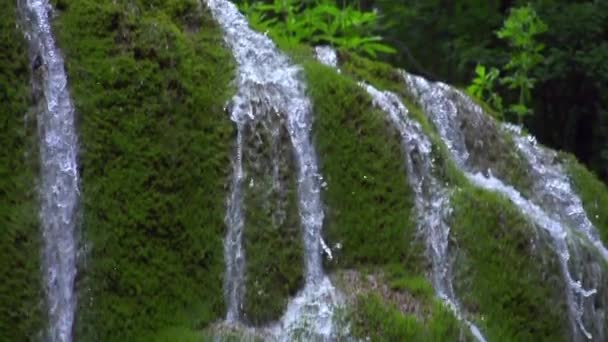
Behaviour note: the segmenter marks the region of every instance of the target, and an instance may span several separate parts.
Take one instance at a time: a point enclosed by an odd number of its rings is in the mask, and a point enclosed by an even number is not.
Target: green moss
[[[83,205],[83,229],[88,251],[79,282],[79,312],[76,330],[77,339],[90,341],[147,340],[150,335],[171,326],[200,328],[224,315],[222,283],[225,199],[233,128],[222,106],[231,94],[228,85],[233,74],[230,55],[222,46],[221,34],[196,0],[138,1],[59,0],[55,2],[60,12],[55,23],[58,41],[66,56],[66,66],[80,123]]]
[[[558,261],[542,236],[536,236],[535,229],[507,199],[495,193],[469,187],[455,192],[452,197],[453,214],[450,224],[453,232],[452,237],[456,248],[455,273],[456,290],[467,311],[474,314],[478,313],[477,320],[488,340],[496,341],[525,340],[543,340],[558,341],[568,339],[567,312]]]
[[[433,288],[426,278],[419,275],[411,275],[405,274],[405,275],[391,279],[389,285],[392,290],[399,291],[406,291],[411,294],[415,297],[419,299],[428,301],[433,298],[434,292]]]
[[[285,309],[289,296],[294,295],[303,283],[303,255],[302,240],[297,199],[297,189],[292,149],[286,126],[279,121],[277,115],[269,114],[256,123],[245,132],[245,141],[243,155],[243,160],[247,177],[244,203],[246,210],[244,234],[244,246],[246,257],[246,271],[244,308],[245,320],[256,325],[264,324],[279,318]]]
[[[388,64],[376,61],[373,61],[355,54],[344,51],[339,51],[339,61],[341,70],[355,78],[356,80],[368,83],[381,90],[387,90],[402,96],[406,95],[405,87],[403,79],[398,70]]]
[[[424,257],[415,236],[415,222],[412,216],[413,194],[407,182],[404,161],[400,144],[400,137],[387,120],[386,115],[373,107],[370,98],[353,80],[338,74],[331,69],[314,62],[305,62],[304,67],[308,76],[309,92],[315,108],[314,138],[320,159],[321,171],[327,185],[323,193],[326,206],[326,219],[324,231],[330,244],[341,243],[341,249],[336,251],[336,265],[343,267],[351,267],[359,265],[381,265],[389,263],[406,263],[413,269],[420,269],[419,265]]]
[[[573,156],[568,155],[565,157],[567,169],[575,189],[580,197],[588,217],[598,230],[602,241],[608,245],[608,212],[605,211],[608,207],[608,187],[602,182],[591,172],[577,161]]]
[[[40,274],[40,236],[35,178],[37,159],[37,146],[35,141],[36,123],[32,113],[28,114],[28,110],[31,104],[28,89],[30,77],[27,48],[22,29],[18,24],[16,2],[9,0],[1,0],[0,5],[0,82],[0,225],[2,231],[0,238],[0,325],[0,340],[7,341],[34,340],[41,331],[43,318],[41,302],[43,298]]]
[[[451,312],[440,302],[434,301],[427,316],[422,319],[412,314],[404,314],[393,304],[386,301],[376,294],[368,294],[359,296],[352,314],[352,332],[355,337],[363,339],[369,338],[373,341],[449,341],[472,340],[469,336],[465,335],[461,325]]]

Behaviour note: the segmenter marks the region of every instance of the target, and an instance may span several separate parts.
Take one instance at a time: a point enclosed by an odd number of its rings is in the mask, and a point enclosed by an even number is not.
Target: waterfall
[[[445,220],[450,209],[449,198],[449,191],[433,176],[434,170],[433,160],[431,155],[432,145],[422,130],[421,126],[409,117],[409,112],[396,94],[386,91],[381,91],[368,84],[362,82],[358,85],[365,90],[373,100],[373,104],[386,113],[390,121],[400,134],[403,152],[406,160],[408,181],[415,194],[415,204],[417,216],[418,228],[425,236],[429,256],[432,263],[432,282],[438,297],[450,308],[459,319],[463,319],[459,303],[453,290],[451,265],[448,253],[448,248],[450,228]],[[320,46],[315,48],[316,57],[320,62],[337,70],[338,61],[336,52],[330,47]],[[478,341],[486,341],[478,328],[468,320],[464,320]]]
[[[226,320],[230,323],[237,323],[241,316],[241,308],[243,297],[245,255],[243,249],[243,233],[244,223],[242,190],[244,177],[243,164],[243,123],[239,123],[239,118],[233,115],[232,119],[237,123],[237,139],[235,152],[233,158],[233,168],[231,189],[227,205],[226,224],[228,228],[227,235],[224,244],[224,251],[226,267],[224,285],[226,294],[227,312]]]
[[[237,63],[238,70],[236,82],[239,90],[232,100],[231,111],[232,120],[237,123],[237,127],[253,120],[258,116],[271,113],[284,117],[292,146],[297,172],[298,205],[304,239],[306,287],[289,303],[283,319],[272,329],[278,338],[287,340],[291,331],[306,325],[313,337],[328,338],[332,333],[332,319],[334,306],[339,297],[323,271],[321,255],[322,247],[321,230],[324,217],[320,196],[321,182],[316,155],[311,140],[312,106],[305,93],[306,89],[301,79],[301,68],[291,64],[288,58],[277,50],[273,42],[267,37],[250,29],[245,18],[232,3],[226,0],[205,0],[214,17],[224,31],[225,39]],[[236,189],[241,187],[242,167],[239,163],[238,151],[243,146],[240,140],[237,154],[233,183],[228,216],[228,235],[226,239],[227,265],[228,271],[226,275],[229,293],[226,297],[228,302],[228,320],[238,317],[240,294],[238,289],[243,287],[242,282],[243,263],[241,241],[243,225],[240,200],[234,199]],[[237,261],[230,255],[242,258]]]
[[[482,110],[465,95],[443,83],[431,83],[419,77],[403,73],[406,86],[437,128],[441,137],[447,146],[452,157],[471,183],[482,188],[500,193],[508,198],[533,222],[549,234],[554,248],[559,257],[566,290],[566,296],[572,328],[573,338],[579,341],[581,333],[588,339],[592,338],[591,332],[586,328],[584,315],[586,298],[596,294],[596,289],[587,290],[583,288],[581,265],[572,262],[569,242],[574,244],[578,242],[573,233],[581,233],[588,238],[601,255],[605,257],[606,253],[594,229],[583,211],[580,199],[571,190],[567,178],[558,166],[550,165],[548,152],[541,149],[530,139],[518,134],[515,138],[517,148],[529,164],[534,180],[534,189],[538,194],[529,199],[523,197],[516,189],[490,174],[486,175],[474,171],[475,163],[467,146],[466,139],[462,131],[464,115],[468,115],[469,124],[475,125],[482,120],[489,120]],[[601,325],[596,328],[599,336],[604,335]],[[512,130],[509,125],[504,130]]]
[[[27,36],[30,42],[32,61],[34,68],[34,86],[41,88],[43,96],[38,111],[38,126],[40,140],[41,178],[40,192],[41,204],[40,216],[43,236],[43,267],[49,322],[49,340],[54,341],[71,341],[76,302],[74,287],[76,272],[77,245],[75,234],[79,193],[78,188],[79,178],[77,166],[77,141],[74,122],[74,107],[70,99],[63,59],[51,32],[50,19],[52,9],[47,0],[23,0],[21,7],[25,20],[28,24]]]
[[[534,137],[523,134],[521,127],[503,123],[502,128],[512,133],[515,140],[516,147],[529,163],[529,167],[535,180],[534,188],[532,192],[535,202],[542,203],[544,208],[555,218],[567,223],[571,227],[584,235],[604,259],[608,261],[608,251],[601,241],[597,230],[590,221],[583,207],[581,200],[572,189],[570,180],[559,164],[555,162],[557,155],[555,151],[544,148],[535,142]]]

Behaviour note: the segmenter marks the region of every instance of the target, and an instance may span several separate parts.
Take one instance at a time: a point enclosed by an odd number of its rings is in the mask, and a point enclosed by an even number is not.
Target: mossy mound
[[[343,268],[364,265],[384,265],[392,263],[402,263],[404,267],[421,268],[420,261],[424,259],[416,239],[416,223],[412,216],[413,204],[413,194],[407,182],[404,160],[398,134],[391,125],[384,113],[373,108],[370,97],[353,80],[337,73],[332,69],[315,62],[307,61],[304,65],[308,81],[309,94],[314,104],[315,116],[313,134],[320,161],[320,168],[326,184],[323,194],[326,211],[324,231],[327,241],[334,248],[335,258],[329,265]]]
[[[405,314],[398,310],[394,304],[383,300],[380,296],[372,294],[360,296],[354,309],[353,326],[353,335],[358,338],[367,339],[375,341],[475,341],[464,332],[460,323],[443,303],[434,300],[432,310],[425,319],[421,319],[411,314]]]
[[[171,326],[199,328],[223,316],[225,311],[222,291],[224,222],[227,174],[230,169],[230,149],[234,131],[223,106],[230,95],[229,84],[233,69],[229,53],[223,48],[221,34],[209,16],[196,0],[138,1],[57,0],[58,16],[54,23],[58,41],[66,56],[66,65],[80,127],[83,205],[83,239],[86,253],[78,284],[79,302],[76,339],[89,341],[148,340],[156,332]]]
[[[436,175],[448,186],[458,189],[452,197],[453,214],[450,225],[452,229],[451,252],[455,258],[456,277],[455,281],[459,297],[489,340],[529,340],[535,338],[562,340],[569,336],[566,306],[557,256],[551,249],[544,233],[538,233],[535,227],[529,223],[514,205],[500,195],[471,187],[461,172],[455,167],[443,142],[405,86],[402,76],[390,65],[375,62],[344,52],[340,52],[341,70],[357,79],[401,96],[412,117],[421,124],[422,128],[432,141]],[[474,126],[464,122],[463,127],[467,145],[477,159],[472,161],[473,166],[481,168],[491,168],[494,174],[506,180],[525,193],[530,189],[531,179],[523,158],[517,153],[511,137],[501,131],[494,120],[488,117],[480,121],[484,128],[473,131]],[[415,331],[413,321],[408,324],[403,317],[400,324],[395,313],[389,309],[383,313],[378,310],[370,316],[385,317],[378,325],[389,324],[386,328],[405,333]],[[380,307],[378,299],[364,298],[363,307]],[[394,281],[395,285],[411,286],[412,280],[404,281]],[[480,132],[481,138],[473,139]],[[469,114],[464,113],[465,121]],[[489,145],[489,151],[483,151]]]
[[[37,165],[36,119],[33,112],[28,112],[32,103],[29,88],[30,74],[27,47],[22,29],[18,24],[16,2],[11,0],[1,0],[0,5],[0,82],[0,225],[2,231],[0,235],[0,321],[0,341],[16,341],[35,340],[43,327],[43,300],[40,258],[41,238],[38,216],[38,206],[35,180]]]
[[[498,194],[470,187],[465,187],[454,192],[452,199],[453,213],[450,223],[452,230],[452,246],[455,257],[455,288],[461,301],[468,312],[472,313],[489,341],[521,340],[543,340],[558,341],[567,340],[569,335],[568,312],[565,302],[565,291],[557,257],[549,247],[542,232],[536,233],[535,227],[505,198]]]
[[[588,217],[598,230],[601,238],[605,245],[608,244],[608,187],[598,179],[599,178],[578,162],[573,156],[564,154],[563,157],[566,163],[566,167],[576,191],[580,197]]]
[[[431,284],[425,278],[410,275],[401,265],[393,265],[388,267],[386,272],[372,269],[365,273],[353,270],[336,272],[334,279],[335,283],[345,293],[348,306],[341,314],[341,319],[350,322],[350,330],[354,338],[363,340],[382,341],[473,341],[466,326],[457,320],[453,314],[445,305],[435,298]]]
[[[297,199],[296,173],[291,145],[285,123],[280,116],[273,113],[267,113],[264,117],[260,118],[244,131],[245,138],[243,160],[246,177],[244,193],[245,218],[244,237],[244,247],[246,258],[244,311],[245,321],[255,325],[261,325],[280,318],[286,307],[289,296],[293,296],[303,286],[303,247]]]

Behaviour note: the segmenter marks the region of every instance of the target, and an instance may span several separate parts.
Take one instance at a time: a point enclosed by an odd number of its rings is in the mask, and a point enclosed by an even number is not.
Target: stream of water
[[[74,107],[71,101],[63,59],[55,41],[51,28],[51,20],[52,6],[45,0],[24,0],[19,4],[28,28],[26,34],[30,43],[32,60],[34,71],[34,87],[42,90],[42,97],[39,101],[37,118],[40,143],[41,176],[40,191],[41,204],[40,215],[43,238],[43,266],[49,325],[48,337],[50,341],[68,342],[72,340],[72,333],[76,303],[75,286],[77,250],[76,231],[77,212],[79,199],[79,177],[77,163],[78,142],[74,122]]]

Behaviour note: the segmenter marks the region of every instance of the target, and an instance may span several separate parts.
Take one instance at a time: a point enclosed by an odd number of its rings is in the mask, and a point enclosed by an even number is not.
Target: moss
[[[427,279],[420,275],[413,275],[400,265],[389,265],[386,267],[389,286],[393,291],[406,291],[419,300],[426,302],[430,302],[434,295],[434,289]]]
[[[313,131],[317,150],[320,157],[321,171],[327,186],[323,193],[326,209],[325,234],[330,244],[341,244],[341,248],[335,250],[335,264],[341,267],[351,267],[359,265],[382,265],[390,263],[404,263],[415,269],[419,269],[422,257],[415,234],[416,226],[412,216],[413,195],[407,181],[399,136],[387,120],[385,114],[373,108],[370,98],[355,82],[316,62],[305,62],[304,66],[308,78],[309,94],[314,104],[315,118]]]
[[[387,90],[404,97],[406,94],[403,79],[398,70],[388,64],[368,59],[346,51],[339,51],[338,56],[341,70],[355,78],[356,80],[368,83],[381,90]]]
[[[28,89],[30,76],[27,49],[22,29],[18,24],[15,1],[3,0],[0,4],[0,90],[0,178],[0,226],[2,230],[0,237],[0,323],[0,340],[7,341],[34,340],[41,331],[43,318],[42,309],[42,280],[40,276],[40,250],[41,246],[35,180],[37,161],[35,134],[36,123],[32,113],[27,114],[31,103]]]
[[[230,55],[223,47],[219,30],[196,0],[115,1],[61,0],[54,3],[60,11],[55,23],[58,41],[66,56],[66,66],[80,123],[83,205],[83,230],[87,253],[78,284],[80,294],[76,338],[80,340],[149,340],[149,336],[170,326],[200,328],[224,315],[222,284],[225,186],[229,169],[230,145],[234,131],[223,106],[230,95],[229,83],[233,72]]]
[[[431,306],[431,311],[426,318],[421,319],[411,314],[404,314],[394,305],[382,299],[379,295],[374,294],[360,295],[352,314],[352,330],[354,337],[362,339],[371,339],[371,341],[448,341],[471,340],[470,336],[465,335],[460,324],[450,311],[442,303],[435,301]]]
[[[580,197],[588,217],[597,229],[604,244],[608,244],[608,212],[605,211],[608,206],[608,187],[602,182],[590,171],[582,165],[572,155],[564,155],[567,169],[575,189]]]
[[[245,320],[256,325],[264,324],[279,318],[286,307],[289,296],[294,295],[303,284],[303,257],[302,239],[297,201],[297,189],[292,149],[286,127],[275,114],[269,114],[256,123],[245,132],[246,139],[244,148],[243,157],[247,177],[244,203],[246,210],[246,216],[244,234],[244,246],[246,257],[246,271],[244,308]]]
[[[461,300],[468,312],[478,313],[477,319],[488,340],[545,340],[558,341],[568,339],[567,311],[557,257],[543,240],[543,236],[535,236],[535,229],[509,201],[498,194],[468,187],[461,190],[455,192],[452,197],[453,214],[451,221],[453,245],[456,249],[455,272],[455,286]]]

